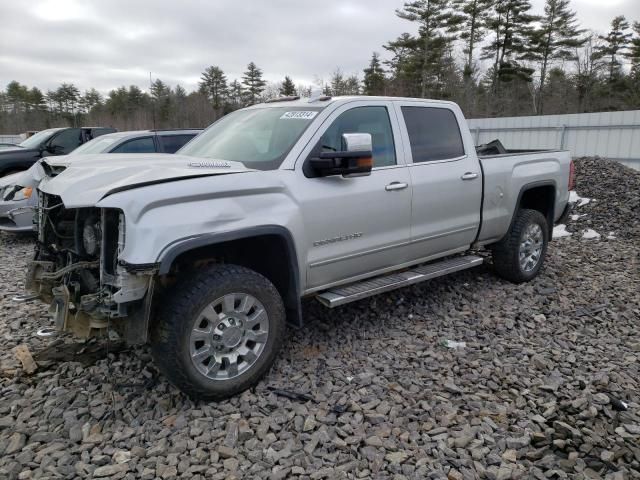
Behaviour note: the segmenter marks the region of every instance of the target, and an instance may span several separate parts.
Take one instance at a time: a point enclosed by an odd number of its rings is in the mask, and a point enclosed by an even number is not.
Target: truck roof
[[[385,101],[403,101],[436,103],[446,105],[456,105],[455,102],[440,100],[436,100],[420,98],[403,97],[383,96],[364,96],[360,95],[342,96],[322,96],[312,97],[282,97],[254,105],[248,108],[280,107],[285,106],[310,106],[323,108],[331,104],[341,103],[345,103],[356,100]]]

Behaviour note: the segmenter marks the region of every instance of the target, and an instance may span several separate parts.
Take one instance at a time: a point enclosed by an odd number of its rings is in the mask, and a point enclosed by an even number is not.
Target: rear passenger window
[[[153,139],[150,137],[145,137],[143,138],[135,139],[124,143],[113,150],[109,153],[151,153],[155,152],[155,147]]]
[[[391,166],[396,164],[395,148],[392,129],[386,107],[382,106],[366,106],[351,109],[341,114],[324,133],[320,141],[321,151],[343,151],[342,134],[347,133],[370,133],[372,138],[372,148],[374,167]]]
[[[169,136],[161,136],[162,141],[164,148],[164,153],[168,153],[173,154],[183,146],[196,135],[171,135]]]
[[[456,158],[464,155],[464,149],[461,135],[457,120],[453,112],[443,108],[418,107],[402,106],[402,111],[409,137],[413,159],[413,163],[424,162]]]

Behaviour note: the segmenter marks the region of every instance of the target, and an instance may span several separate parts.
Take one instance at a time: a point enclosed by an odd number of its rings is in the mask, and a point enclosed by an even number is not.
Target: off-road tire
[[[543,265],[549,240],[549,231],[547,221],[544,215],[540,212],[536,210],[526,209],[521,209],[517,211],[515,219],[509,231],[502,240],[491,247],[494,267],[495,272],[501,277],[514,283],[521,283],[529,281],[536,277]],[[543,240],[542,252],[539,260],[534,268],[528,272],[523,269],[520,263],[519,255],[520,245],[527,228],[533,224],[538,224],[542,230]]]
[[[286,324],[285,310],[280,294],[269,280],[256,272],[244,267],[226,264],[214,266],[198,272],[174,286],[165,300],[160,304],[151,331],[151,350],[155,363],[168,380],[183,392],[194,399],[221,400],[239,393],[255,385],[266,373],[274,362],[285,336]],[[269,318],[269,333],[264,349],[255,362],[249,369],[235,378],[224,380],[213,380],[205,377],[194,366],[190,358],[189,341],[191,329],[196,317],[213,300],[232,292],[250,294],[261,302],[265,309]]]

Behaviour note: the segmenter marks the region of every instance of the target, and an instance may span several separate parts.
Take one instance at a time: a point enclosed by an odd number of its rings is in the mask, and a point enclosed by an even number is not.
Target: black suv
[[[72,127],[68,128],[54,128],[41,131],[32,136],[13,148],[0,149],[0,178],[11,173],[28,169],[39,159],[45,156],[62,155],[68,154],[81,145],[99,136],[117,131],[113,128],[101,127]]]

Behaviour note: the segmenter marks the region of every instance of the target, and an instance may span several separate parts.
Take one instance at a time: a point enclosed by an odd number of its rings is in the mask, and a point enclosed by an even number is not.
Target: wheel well
[[[522,193],[518,207],[522,209],[529,209],[536,210],[542,213],[546,217],[550,235],[553,230],[555,199],[555,187],[552,185],[544,185],[530,188]]]
[[[174,276],[178,279],[186,272],[213,264],[220,263],[233,264],[243,266],[259,273],[271,281],[279,292],[282,297],[287,313],[288,321],[300,325],[301,321],[299,288],[298,283],[298,267],[295,251],[287,238],[279,234],[265,234],[261,235],[242,238],[201,246],[185,251],[176,256],[171,265],[169,276]]]

